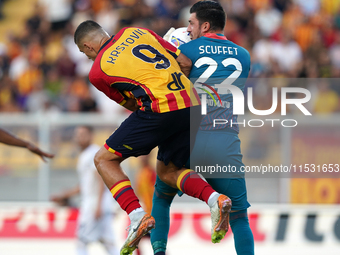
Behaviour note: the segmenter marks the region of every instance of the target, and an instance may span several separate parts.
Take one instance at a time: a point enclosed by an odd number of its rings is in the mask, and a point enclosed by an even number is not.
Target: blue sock
[[[233,232],[234,236],[234,243],[237,254],[238,255],[254,255],[254,240],[252,232],[250,228],[248,219],[247,210],[243,210],[231,213],[230,214],[230,226]]]
[[[170,206],[174,197],[176,194],[177,190],[167,185],[163,182],[157,176],[154,194],[153,197],[153,205],[151,214],[155,219],[156,224],[155,228],[151,232],[151,242],[155,255],[165,255],[165,253],[167,242],[168,234],[170,226]]]

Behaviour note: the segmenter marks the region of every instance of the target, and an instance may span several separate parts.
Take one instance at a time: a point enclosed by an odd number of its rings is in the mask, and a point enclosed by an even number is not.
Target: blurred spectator
[[[161,0],[156,8],[157,16],[161,17],[165,17],[171,20],[177,20],[178,18],[179,13],[178,8],[178,1],[170,0],[163,0],[162,2]]]
[[[256,12],[260,10],[261,9],[266,8],[264,7],[269,5],[272,0],[248,0],[247,3],[249,6],[251,8]]]
[[[332,69],[330,57],[327,50],[327,49],[322,48],[324,49],[320,49],[320,52],[318,62],[320,72],[320,76],[318,77],[325,78],[331,78],[332,73]]]
[[[237,44],[242,44],[245,36],[245,34],[240,31],[242,31],[240,25],[239,21],[235,19],[231,18],[229,18],[228,21],[228,26],[226,26],[224,32],[228,39]]]
[[[329,50],[329,54],[331,62],[331,63],[335,68],[340,69],[340,34],[339,30],[336,34],[335,40],[333,45],[331,46]]]
[[[84,112],[97,111],[97,105],[92,96],[89,87],[88,83],[82,78],[78,76],[75,80],[70,83],[68,91],[69,96],[68,107],[68,111],[79,111]]]
[[[329,17],[325,17],[320,27],[322,39],[324,46],[327,48],[334,44],[335,40],[336,40],[337,32],[333,23],[333,20]]]
[[[257,41],[254,45],[252,52],[253,53],[252,58],[252,64],[257,63],[261,65],[263,70],[268,70],[270,67],[273,55],[274,55],[274,42],[268,37],[263,37]]]
[[[119,255],[118,250],[115,244],[115,238],[112,226],[112,203],[113,201],[111,193],[105,185],[94,164],[94,157],[100,147],[92,142],[93,138],[93,128],[86,126],[78,126],[74,132],[74,139],[81,152],[79,155],[76,169],[79,177],[79,184],[75,187],[62,192],[61,194],[55,195],[50,199],[62,206],[68,205],[69,199],[76,195],[80,195],[81,199],[79,211],[77,233],[77,255],[84,255],[88,254],[89,244],[96,242],[99,242],[105,249],[107,255]]]
[[[305,51],[304,54],[305,58],[310,59],[311,59],[317,63],[318,65],[321,52],[323,52],[324,48],[321,37],[319,33],[316,33],[311,42],[311,43]]]
[[[317,78],[320,76],[319,73],[319,68],[317,63],[318,62],[311,58],[307,58],[306,60],[305,58],[304,64],[302,68],[301,77],[306,78]]]
[[[99,24],[103,24],[102,28],[110,34],[114,34],[117,30],[118,32],[119,26],[120,14],[116,7],[116,6],[113,1],[108,0],[104,0],[106,1],[102,1],[102,5],[100,9],[96,12],[95,18],[96,20]]]
[[[45,11],[45,18],[50,22],[52,31],[57,31],[63,29],[64,29],[72,14],[72,10],[71,1],[67,0],[39,0],[39,2],[43,7]]]
[[[336,9],[338,10],[335,15],[334,17],[334,21],[332,22],[334,22],[334,26],[338,29],[340,29],[340,8]]]
[[[43,84],[42,80],[38,80],[34,85],[32,91],[27,97],[26,107],[27,111],[35,113],[39,112],[43,112],[45,111],[49,101],[49,97],[46,90],[44,90]]]
[[[223,1],[219,1],[222,6],[228,15],[241,15],[245,10],[246,5],[245,4],[246,0],[225,0]]]
[[[311,23],[309,18],[305,17],[303,21],[300,25],[298,25],[295,31],[295,39],[300,46],[303,51],[307,50],[312,44],[312,43],[318,35],[317,34],[318,32],[316,27],[312,24]]]
[[[150,161],[150,157],[149,155],[145,155],[140,157],[139,158],[140,164],[140,168],[137,175],[135,179],[137,183],[136,182],[137,189],[136,187],[136,192],[141,200],[144,206],[143,207],[147,213],[151,213],[152,205],[152,200],[154,191],[154,187],[156,179],[156,175],[155,168],[151,166]]]
[[[180,27],[187,25],[190,6],[198,0],[75,0],[38,0],[33,11],[22,26],[22,31],[17,35],[9,32],[7,38],[8,43],[0,45],[0,79],[4,79],[9,86],[4,84],[0,85],[0,111],[30,111],[45,102],[45,108],[56,107],[61,111],[98,111],[110,115],[123,112],[111,101],[103,98],[101,94],[93,91],[87,80],[87,76],[92,64],[78,49],[73,40],[74,29],[84,20],[94,19],[113,35],[124,26],[138,26],[150,28],[162,36],[171,26]],[[306,77],[310,78],[329,77],[340,78],[340,0],[220,0],[228,15],[228,21],[224,31],[228,39],[246,48],[252,56],[251,77],[268,78],[291,77]],[[340,93],[339,86],[332,85],[329,90]]]
[[[17,104],[17,100],[18,94],[17,88],[15,82],[13,82],[8,75],[4,74],[0,80],[0,112],[17,112],[21,111]]]
[[[70,78],[75,76],[75,74],[76,64],[71,60],[69,55],[65,49],[62,49],[61,53],[58,58],[55,62],[58,72],[58,74],[62,77],[68,77]]]
[[[322,11],[328,14],[333,15],[339,12],[340,8],[340,1],[336,0],[320,0],[321,4],[321,7]]]
[[[51,99],[51,100],[56,101],[61,92],[63,84],[62,80],[58,73],[58,71],[56,67],[51,67],[53,68],[49,69],[45,77],[45,83],[44,87],[48,93]]]
[[[51,33],[46,40],[44,48],[45,54],[45,59],[47,63],[51,64],[55,64],[56,62],[60,57],[63,53],[64,49],[62,46],[61,41],[61,37],[59,34],[55,33]]]
[[[12,60],[10,64],[9,73],[10,78],[15,81],[23,74],[28,67],[29,66],[27,54],[28,56],[28,54],[27,50],[23,48],[22,51],[20,47],[20,51],[19,55],[15,56]]]
[[[5,44],[1,43],[0,44],[0,80],[7,72],[8,74],[8,68],[9,70],[10,62],[7,53],[7,48]]]
[[[316,113],[329,114],[335,112],[339,107],[339,97],[336,92],[332,91],[330,88],[329,81],[326,79],[323,79],[319,80],[318,88],[318,92],[315,100],[314,111]]]
[[[255,15],[255,23],[258,27],[262,35],[268,37],[274,34],[279,27],[281,23],[282,18],[282,14],[275,8],[274,7],[271,1],[268,1]]]
[[[27,69],[21,74],[17,81],[18,91],[19,93],[20,105],[24,110],[26,107],[26,101],[28,97],[33,91],[35,87],[42,79],[42,73],[38,66],[32,63],[29,63],[29,65]]]
[[[3,9],[2,11],[3,7],[3,4],[5,0],[0,0],[0,20],[3,19],[4,14],[3,16]]]
[[[318,12],[319,12],[320,8],[320,0],[307,0],[309,1],[303,0],[294,0],[301,8],[304,14],[309,16],[314,14]]]
[[[295,34],[296,30],[296,29],[304,20],[304,16],[299,5],[298,5],[293,2],[291,2],[287,4],[287,8],[285,12],[283,13],[282,24],[283,29],[288,30],[289,30],[293,33],[291,34]]]
[[[281,40],[275,43],[274,43],[272,52],[273,54],[272,58],[279,64],[280,69],[284,72],[286,72],[291,73],[291,72],[299,70],[302,59],[302,52],[300,46],[293,40],[291,35],[289,31],[284,31],[282,34]]]
[[[291,3],[291,0],[274,0],[274,7],[278,9],[279,11],[283,13],[284,12],[286,11],[288,7]]]
[[[49,32],[50,26],[49,22],[46,20],[44,14],[45,14],[45,10],[43,6],[39,4],[38,0],[35,5],[34,11],[31,17],[30,17],[26,20],[25,29],[26,27],[25,32],[26,32],[28,36],[33,36],[35,35],[41,37]]]

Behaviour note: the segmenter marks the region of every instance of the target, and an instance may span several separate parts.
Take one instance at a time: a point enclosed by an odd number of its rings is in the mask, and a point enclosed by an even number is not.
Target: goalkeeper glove
[[[175,30],[174,26],[173,28],[172,26],[163,37],[164,40],[169,41],[170,37],[170,36]]]

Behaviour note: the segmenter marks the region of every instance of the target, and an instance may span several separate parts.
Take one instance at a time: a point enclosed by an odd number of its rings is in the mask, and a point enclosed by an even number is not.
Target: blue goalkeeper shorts
[[[229,166],[235,170],[236,168],[236,172],[205,173],[201,173],[214,190],[229,197],[232,201],[232,211],[247,209],[250,205],[247,200],[247,192],[245,179],[240,167],[245,166],[242,162],[242,156],[240,148],[240,140],[237,133],[231,130],[221,131],[203,131],[199,130],[197,134],[195,144],[190,157],[190,162],[187,162],[186,167],[194,170],[198,170],[197,166],[203,167],[206,166]],[[157,179],[156,184],[163,193],[173,193],[175,189]],[[182,192],[178,191],[178,195],[182,196]]]
[[[244,168],[240,146],[241,143],[237,133],[234,130],[228,129],[221,130],[205,131],[199,130],[196,136],[195,144],[192,152],[190,156],[190,164],[188,161],[187,167],[196,171],[197,173],[205,167],[208,169],[208,167],[214,167],[215,172],[207,172],[201,174],[216,191],[229,197],[232,201],[232,210],[243,210],[249,207],[250,205],[247,200],[247,192],[244,172],[242,172],[242,168]]]

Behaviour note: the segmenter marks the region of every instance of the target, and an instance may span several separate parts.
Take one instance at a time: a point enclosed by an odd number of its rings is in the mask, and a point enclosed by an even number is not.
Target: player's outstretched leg
[[[222,194],[223,195],[219,195],[217,200],[210,209],[211,213],[211,219],[212,223],[211,232],[212,232],[211,239],[213,243],[219,243],[224,237],[229,228],[229,212],[230,214],[232,204],[230,199],[226,196]]]
[[[183,171],[179,176],[176,183],[178,188],[183,192],[191,196],[198,198],[203,201],[204,201],[209,205],[211,213],[212,230],[212,234],[211,239],[213,243],[219,243],[224,237],[229,227],[229,215],[231,208],[232,204],[230,198],[224,195],[218,193],[205,181],[194,171],[189,169]]]
[[[120,206],[129,216],[131,223],[128,237],[123,246],[120,252],[121,255],[130,255],[137,247],[141,238],[148,233],[151,229],[155,227],[155,221],[153,217],[145,212],[142,208],[137,197],[134,192],[130,181],[119,164],[124,160],[121,156],[111,152],[111,148],[103,146],[97,153],[94,159],[95,164],[106,185],[109,189],[114,198]]]
[[[130,219],[131,223],[129,231],[128,236],[121,250],[120,255],[127,255],[131,254],[137,247],[141,238],[148,233],[151,229],[155,227],[155,221],[153,217],[145,212],[140,205],[138,199],[135,194],[131,186],[131,182],[127,179],[125,179],[115,183],[110,190],[113,196],[121,207],[121,208],[127,212]]]
[[[131,220],[131,224],[129,228],[129,231],[128,236],[120,252],[120,255],[130,255],[138,246],[140,239],[154,228],[155,228],[155,219],[149,214],[143,213],[144,215],[138,220]]]
[[[250,228],[249,223],[247,211],[245,208],[244,210],[233,212],[230,215],[230,226],[233,232],[235,248],[238,255],[254,255],[254,240],[252,232]]]
[[[160,177],[157,176],[153,198],[151,215],[155,218],[156,222],[156,228],[151,231],[151,242],[153,250],[155,255],[165,255],[169,230],[170,228],[170,206],[178,190],[167,185],[158,178]]]
[[[163,162],[158,161],[157,166],[157,172],[160,179],[168,185],[174,188],[176,187],[182,192],[188,195],[199,199],[206,202],[211,209],[211,219],[213,224],[212,227],[213,230],[212,235],[212,243],[218,243],[223,238],[228,230],[229,215],[231,207],[231,200],[226,196],[218,193],[205,181],[194,171],[189,169],[184,169],[178,170],[171,161],[166,167]]]

